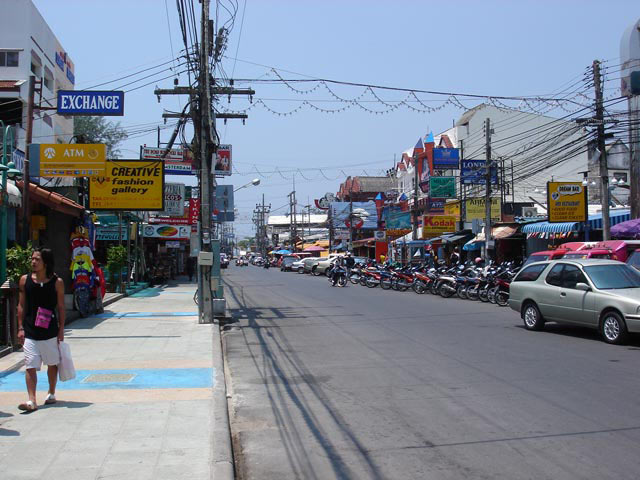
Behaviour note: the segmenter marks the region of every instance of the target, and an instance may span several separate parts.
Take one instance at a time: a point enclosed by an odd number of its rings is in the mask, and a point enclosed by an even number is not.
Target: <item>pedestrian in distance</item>
[[[455,265],[459,263],[460,257],[459,253],[458,252],[458,247],[454,247],[454,249],[450,256],[450,265]]]
[[[348,272],[350,272],[352,268],[353,268],[355,264],[355,260],[352,255],[351,252],[347,252],[345,260],[345,264]]]
[[[64,281],[54,273],[54,254],[49,248],[38,248],[33,253],[31,259],[32,272],[21,277],[19,283],[18,328],[18,342],[23,345],[26,371],[25,375],[28,397],[28,401],[19,405],[20,410],[31,412],[37,410],[36,392],[37,374],[43,363],[49,367],[47,372],[49,388],[44,404],[52,404],[56,402],[55,392],[58,374],[58,365],[60,361],[59,342],[64,340],[65,309],[64,300]]]

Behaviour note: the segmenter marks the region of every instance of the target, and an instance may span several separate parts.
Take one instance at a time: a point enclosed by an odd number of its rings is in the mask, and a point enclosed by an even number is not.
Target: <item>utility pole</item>
[[[414,164],[414,181],[413,216],[413,224],[412,239],[417,241],[418,216],[418,183],[419,179],[418,174],[418,155],[414,154],[413,156]]]
[[[607,167],[604,122],[603,100],[600,64],[599,60],[594,60],[593,65],[593,74],[595,93],[595,116],[597,128],[597,142],[600,153],[599,160],[599,167],[600,185],[603,231],[603,241],[610,240],[609,190],[609,181]]]
[[[349,195],[349,203],[350,201],[349,210],[349,240],[348,251],[353,252],[353,223],[354,219],[353,214],[353,177],[350,182]]]
[[[492,227],[491,220],[491,170],[492,166],[491,155],[491,136],[492,132],[490,124],[490,118],[487,118],[485,124],[486,157],[485,188],[486,186],[485,195],[485,260],[487,264],[490,259],[489,250],[491,243],[492,236],[491,235]]]
[[[28,94],[27,113],[25,156],[23,176],[22,209],[23,213],[22,232],[22,246],[25,248],[30,239],[30,219],[29,210],[30,206],[29,197],[30,179],[29,175],[30,163],[30,159],[29,146],[32,142],[33,132],[33,117],[35,94],[35,76],[31,75],[29,79]]]

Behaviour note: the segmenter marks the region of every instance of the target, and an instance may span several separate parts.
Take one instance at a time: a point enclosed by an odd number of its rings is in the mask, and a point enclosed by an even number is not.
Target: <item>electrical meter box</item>
[[[201,251],[198,254],[198,265],[212,266],[213,264],[213,252],[209,252]]]

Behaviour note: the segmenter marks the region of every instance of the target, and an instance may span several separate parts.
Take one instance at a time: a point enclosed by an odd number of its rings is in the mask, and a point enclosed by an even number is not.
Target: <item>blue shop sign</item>
[[[485,178],[486,172],[486,160],[461,160],[460,165],[461,170],[460,172],[461,184],[469,185],[472,184],[485,184],[486,180]],[[493,165],[491,168],[491,184],[497,184],[498,182],[497,166]]]
[[[459,150],[455,148],[434,148],[433,151],[433,169],[459,169]]]
[[[87,115],[110,116],[124,116],[124,91],[84,91],[58,90],[57,107],[57,113],[64,115]]]

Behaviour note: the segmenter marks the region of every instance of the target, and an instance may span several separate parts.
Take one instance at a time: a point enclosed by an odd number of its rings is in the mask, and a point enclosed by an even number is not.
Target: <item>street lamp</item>
[[[13,131],[10,126],[5,126],[4,122],[0,119],[0,129],[2,133],[2,160],[0,166],[0,170],[2,173],[2,204],[0,212],[0,284],[5,282],[7,274],[7,260],[6,256],[8,236],[7,227],[7,212],[8,204],[7,181],[7,175],[19,175],[22,173],[15,168],[12,162],[7,163],[7,147],[11,148],[14,140]],[[11,133],[11,141],[7,143],[7,138]]]
[[[250,182],[238,188],[233,190],[234,193],[239,190],[245,188],[249,186],[255,186],[259,185],[261,181],[259,178],[255,178]]]

